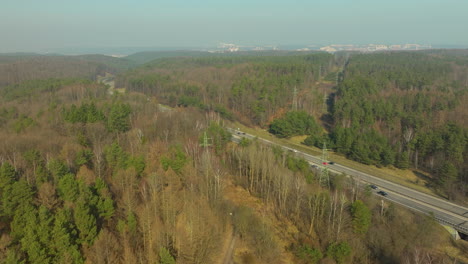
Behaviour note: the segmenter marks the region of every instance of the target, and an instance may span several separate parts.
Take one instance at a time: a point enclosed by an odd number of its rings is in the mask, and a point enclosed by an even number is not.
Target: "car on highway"
[[[336,163],[332,161],[329,161],[328,164],[330,165],[334,165]]]
[[[377,186],[372,184],[373,185],[368,185],[373,189],[378,189],[378,187]]]
[[[389,194],[384,191],[380,191],[377,193],[383,196],[389,196],[387,195]]]
[[[320,168],[318,166],[314,164],[315,165],[311,165],[311,168],[316,169]]]

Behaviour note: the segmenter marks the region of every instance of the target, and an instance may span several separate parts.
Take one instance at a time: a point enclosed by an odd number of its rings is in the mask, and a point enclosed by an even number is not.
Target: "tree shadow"
[[[320,117],[320,121],[321,120],[324,127],[327,131],[331,131],[332,128],[334,124],[334,122],[332,114],[332,109],[333,111],[335,93],[330,93],[328,97],[326,102],[327,112]]]
[[[412,170],[412,171],[418,178],[419,179],[425,180],[426,182],[426,186],[429,187],[431,187],[427,185],[432,184],[434,184],[434,180],[430,177],[429,177],[426,175],[422,173],[415,170]]]
[[[448,198],[447,194],[440,190],[439,186],[435,179],[415,170],[412,170],[413,173],[418,177],[417,181],[420,179],[424,180],[426,182],[424,186],[431,190],[437,195],[444,198],[448,199]],[[418,182],[414,182],[417,184],[418,184]]]

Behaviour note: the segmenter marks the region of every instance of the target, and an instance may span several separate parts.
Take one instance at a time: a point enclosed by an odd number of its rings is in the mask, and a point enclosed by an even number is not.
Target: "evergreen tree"
[[[75,177],[75,175],[71,174],[67,174],[61,178],[58,183],[57,190],[58,188],[58,193],[63,200],[66,201],[73,202],[78,198],[79,192],[79,184]]]
[[[165,247],[162,247],[159,252],[159,257],[160,259],[159,264],[175,264],[176,262],[174,258],[170,253]]]
[[[71,212],[67,209],[61,209],[57,211],[54,221],[51,235],[52,237],[52,242],[50,246],[54,254],[55,258],[55,263],[72,263],[74,264],[83,263],[83,259],[77,243],[78,232],[75,227],[72,219]]]
[[[360,234],[368,233],[367,232],[371,223],[371,216],[372,218],[371,212],[367,206],[361,201],[360,200],[356,200],[351,206],[351,211],[353,228],[355,233]]]
[[[79,232],[78,231],[79,242],[86,245],[91,246],[93,243],[98,233],[96,217],[92,213],[92,211],[88,203],[83,199],[79,199],[76,204],[74,211],[74,222]]]
[[[0,196],[1,194],[5,188],[10,188],[16,178],[16,173],[15,169],[10,163],[6,162],[4,162],[0,167]]]
[[[333,258],[338,264],[345,263],[346,259],[351,255],[351,248],[347,242],[343,242],[339,243],[333,243],[328,246],[326,252],[327,256]]]
[[[111,107],[108,119],[108,123],[107,123],[109,131],[120,132],[125,132],[129,130],[130,128],[130,122],[129,118],[131,111],[131,109],[129,105],[121,103],[114,103]]]
[[[32,204],[34,192],[29,184],[24,180],[20,180],[13,183],[10,188],[6,188],[3,190],[2,197],[3,206],[2,207],[2,215],[6,216],[13,217],[17,211],[23,210]]]

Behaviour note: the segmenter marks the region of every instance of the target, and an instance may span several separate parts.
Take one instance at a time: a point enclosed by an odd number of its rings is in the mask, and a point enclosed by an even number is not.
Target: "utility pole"
[[[210,138],[207,137],[207,133],[205,132],[204,131],[204,135],[203,142],[199,145],[202,147],[206,149],[208,149],[206,148],[210,146],[213,145],[208,143]]]
[[[323,143],[321,162],[321,170],[320,174],[319,183],[321,186],[325,186],[329,188],[330,188],[330,184],[328,166],[328,150],[326,147],[326,142]]]

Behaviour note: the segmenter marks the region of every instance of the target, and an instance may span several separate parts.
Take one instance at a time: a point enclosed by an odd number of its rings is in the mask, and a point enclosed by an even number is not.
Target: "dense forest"
[[[333,127],[328,135],[332,147],[350,158],[366,164],[375,164],[385,166],[392,165],[404,169],[410,168],[426,170],[434,175],[433,184],[451,199],[466,200],[468,179],[468,112],[465,104],[468,100],[468,56],[459,56],[457,60],[447,56],[438,56],[422,53],[382,53],[384,54],[361,55],[351,56],[344,71],[344,77],[333,94],[330,105]]]
[[[307,142],[313,145],[326,140],[337,151],[364,163],[413,167],[421,167],[447,180],[440,184],[442,190],[455,189],[461,196],[466,184],[467,129],[465,120],[456,118],[467,114],[463,104],[466,93],[466,65],[462,55],[456,60],[443,53],[415,54],[410,57],[405,54],[356,55],[315,53],[278,55],[198,56],[170,58],[157,54],[160,58],[140,66],[128,66],[128,70],[114,68],[118,87],[125,88],[125,92],[110,94],[106,85],[95,82],[96,76],[103,73],[92,66],[69,71],[55,58],[47,62],[49,71],[44,76],[29,65],[16,73],[31,72],[28,78],[8,79],[0,84],[0,263],[226,263],[226,258],[233,257],[235,263],[454,263],[467,261],[468,246],[465,241],[455,241],[430,217],[416,214],[389,202],[381,202],[359,183],[340,175],[333,176],[330,188],[319,186],[317,174],[307,162],[279,149],[245,140],[240,145],[232,143],[225,126],[235,120],[248,125],[266,128],[279,136],[311,135]],[[31,58],[24,55],[3,65],[21,65]],[[103,72],[116,66],[103,60]],[[161,108],[159,102],[170,107]]]
[[[173,106],[196,107],[203,110],[218,112],[224,119],[237,120],[250,126],[269,127],[270,132],[281,137],[289,137],[299,135],[310,135],[303,143],[321,148],[324,142],[333,150],[361,163],[379,166],[392,166],[402,169],[419,169],[432,174],[431,187],[447,198],[462,201],[467,197],[468,169],[467,163],[468,135],[468,113],[464,104],[468,99],[468,56],[466,51],[401,52],[366,54],[339,53],[332,55],[323,53],[301,54],[289,54],[285,56],[227,56],[168,58],[153,61],[135,70],[119,75],[117,84],[130,90],[155,96],[164,103]],[[288,120],[288,113],[296,111],[303,111],[323,127],[299,131],[303,124],[300,120]]]

